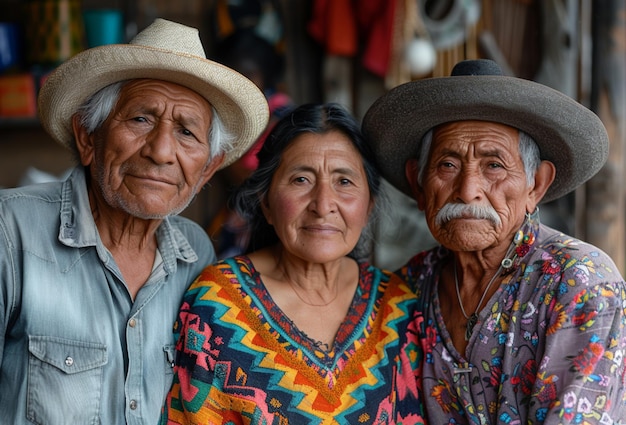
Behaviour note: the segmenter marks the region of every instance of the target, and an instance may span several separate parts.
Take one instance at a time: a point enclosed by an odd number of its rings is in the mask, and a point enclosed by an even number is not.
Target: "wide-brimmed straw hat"
[[[62,64],[49,75],[39,94],[38,107],[41,123],[55,141],[67,147],[74,143],[71,121],[71,117],[90,96],[106,86],[123,80],[147,78],[172,82],[188,88],[203,96],[214,108],[228,130],[236,136],[233,150],[227,153],[222,168],[233,162],[250,148],[267,125],[269,113],[266,97],[255,84],[237,72],[223,65],[207,59],[197,29],[159,18],[141,32],[128,44],[115,44],[96,47],[81,52]]]
[[[563,93],[538,83],[516,77],[504,76],[499,66],[491,60],[467,60],[457,64],[449,77],[431,78],[414,81],[395,87],[376,101],[369,109],[363,119],[363,130],[372,146],[383,177],[398,189],[411,197],[411,191],[405,176],[405,165],[407,160],[416,157],[423,137],[429,130],[441,124],[465,120],[479,120],[500,123],[522,130],[531,136],[538,144],[541,158],[555,163],[556,177],[541,202],[547,202],[567,194],[596,174],[608,158],[608,135],[602,122],[594,113]]]

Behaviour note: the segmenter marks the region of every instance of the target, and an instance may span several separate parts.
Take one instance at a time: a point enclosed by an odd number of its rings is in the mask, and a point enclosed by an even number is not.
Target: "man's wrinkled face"
[[[212,118],[211,106],[204,98],[191,90],[173,83],[148,79],[132,81],[123,86],[118,102],[101,128],[89,137],[90,143],[81,149],[81,163],[90,167],[92,178],[97,184],[107,204],[114,209],[120,209],[133,216],[145,219],[161,218],[181,212],[221,164],[221,157],[209,162],[210,150],[208,137]]]
[[[528,208],[532,211],[535,201],[529,196],[533,188],[528,186],[524,166],[519,150],[519,130],[508,126],[484,121],[460,121],[442,125],[435,129],[429,158],[422,187],[415,191],[416,183],[412,183],[420,208],[424,210],[428,225],[434,237],[443,245],[456,251],[478,251],[503,244],[508,244],[513,233],[520,227]],[[411,166],[407,164],[407,178]]]

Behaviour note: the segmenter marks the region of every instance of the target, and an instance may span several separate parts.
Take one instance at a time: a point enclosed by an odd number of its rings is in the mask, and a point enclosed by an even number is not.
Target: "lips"
[[[176,182],[171,179],[171,178],[158,175],[153,175],[149,174],[145,175],[140,175],[134,174],[128,176],[136,179],[145,181],[147,183],[151,183],[149,182],[160,184],[172,185],[176,186]]]
[[[316,232],[341,232],[341,230],[335,226],[331,225],[327,225],[318,224],[314,225],[308,225],[302,226],[304,230]]]

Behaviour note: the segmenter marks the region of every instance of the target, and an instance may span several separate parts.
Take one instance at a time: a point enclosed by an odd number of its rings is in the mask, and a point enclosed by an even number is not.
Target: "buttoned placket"
[[[141,403],[146,386],[146,381],[150,377],[143,376],[144,366],[144,354],[146,343],[144,340],[144,326],[151,326],[143,318],[143,308],[156,294],[162,286],[167,275],[162,264],[156,267],[142,289],[138,292],[137,297],[134,303],[134,307],[127,322],[126,331],[127,349],[129,362],[126,382],[125,386],[126,392],[126,400],[127,412],[126,416],[128,424],[142,424]]]
[[[458,399],[463,401],[464,404],[463,409],[466,411],[473,411],[473,414],[480,417],[479,412],[476,411],[476,403],[474,402],[473,395],[471,392],[471,384],[474,377],[478,375],[474,366],[466,362],[464,363],[455,363],[453,365],[453,378],[452,382],[454,383]]]

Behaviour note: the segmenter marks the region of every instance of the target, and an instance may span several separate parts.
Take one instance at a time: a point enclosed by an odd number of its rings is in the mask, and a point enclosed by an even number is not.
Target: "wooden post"
[[[623,275],[626,270],[626,235],[625,231],[626,221],[626,183],[624,178],[626,166],[625,156],[626,132],[626,87],[625,83],[626,67],[626,3],[622,0],[593,0],[592,5],[592,71],[590,108],[601,118],[607,129],[610,142],[609,159],[601,171],[587,183],[585,190],[585,206],[586,240],[607,252],[614,260]]]

